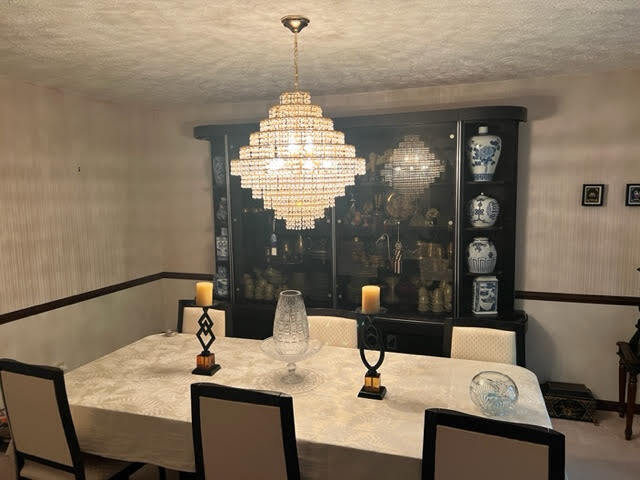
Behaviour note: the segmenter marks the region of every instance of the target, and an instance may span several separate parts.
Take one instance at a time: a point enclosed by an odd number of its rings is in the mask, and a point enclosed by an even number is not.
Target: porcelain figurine
[[[488,126],[480,126],[478,130],[478,135],[474,136],[469,139],[467,147],[468,157],[470,162],[473,179],[475,181],[491,181],[500,157],[502,145],[501,138],[495,135],[488,135]]]
[[[473,295],[472,312],[476,315],[493,315],[497,314],[498,288],[498,279],[494,276],[481,276],[474,279],[473,286]]]
[[[470,201],[468,207],[468,213],[471,226],[476,227],[490,227],[495,224],[500,210],[498,201],[491,197],[485,195],[482,193]]]
[[[475,237],[468,247],[467,252],[468,268],[470,273],[493,273],[497,259],[497,251],[494,244],[486,237]]]

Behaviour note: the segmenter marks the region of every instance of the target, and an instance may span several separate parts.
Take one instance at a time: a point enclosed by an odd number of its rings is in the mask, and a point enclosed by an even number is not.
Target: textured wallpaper
[[[211,256],[210,166],[207,143],[194,141],[175,119],[165,113],[95,101],[83,97],[0,78],[0,313],[6,312],[169,269],[207,271]]]

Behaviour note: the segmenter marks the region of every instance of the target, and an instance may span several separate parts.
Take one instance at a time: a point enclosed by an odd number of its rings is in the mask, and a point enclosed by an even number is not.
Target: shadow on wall
[[[526,337],[527,368],[536,374],[540,383],[543,383],[548,380],[552,379],[552,366],[556,363],[557,355],[554,346],[554,342],[548,330],[536,319],[534,315],[529,314],[528,319],[528,329]]]
[[[520,124],[518,152],[518,177],[517,182],[518,190],[516,217],[516,251],[515,274],[515,286],[518,290],[524,283],[526,276],[526,265],[522,251],[525,245],[528,233],[526,220],[529,204],[529,194],[531,186],[530,180],[531,142],[532,123],[538,121],[553,117],[558,109],[558,101],[556,97],[550,96],[524,96],[500,100],[506,104],[521,105],[528,109],[527,122]]]

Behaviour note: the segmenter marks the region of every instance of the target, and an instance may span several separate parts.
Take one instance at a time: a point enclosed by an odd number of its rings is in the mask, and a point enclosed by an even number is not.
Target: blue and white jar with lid
[[[472,242],[468,245],[467,252],[468,268],[469,272],[474,273],[486,274],[494,272],[497,260],[497,251],[495,245],[486,237],[475,237]]]
[[[497,200],[482,193],[470,201],[468,207],[468,212],[470,225],[477,228],[484,228],[491,227],[496,223],[500,209],[499,204]]]
[[[501,138],[495,135],[488,135],[488,126],[480,126],[478,130],[478,135],[471,137],[468,142],[467,147],[468,156],[474,181],[491,181],[499,160],[502,147],[502,143]]]

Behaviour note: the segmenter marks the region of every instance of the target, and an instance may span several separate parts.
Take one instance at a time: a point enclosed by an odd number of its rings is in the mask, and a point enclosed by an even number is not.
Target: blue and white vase
[[[494,271],[497,259],[497,251],[494,244],[486,237],[475,237],[468,247],[467,252],[468,268],[470,273],[479,273],[484,274],[491,273]]]
[[[472,312],[476,315],[494,315],[498,313],[497,309],[498,293],[498,279],[494,276],[481,276],[474,279],[473,286],[473,297]]]
[[[468,157],[470,162],[473,179],[475,181],[491,181],[500,157],[502,146],[501,138],[495,135],[488,135],[488,126],[481,126],[478,130],[478,135],[474,136],[469,139],[467,147]]]
[[[500,208],[497,200],[482,193],[470,201],[468,207],[469,221],[472,227],[492,227],[496,222]]]

